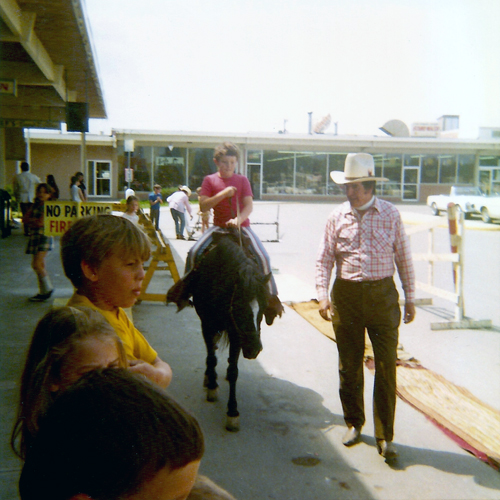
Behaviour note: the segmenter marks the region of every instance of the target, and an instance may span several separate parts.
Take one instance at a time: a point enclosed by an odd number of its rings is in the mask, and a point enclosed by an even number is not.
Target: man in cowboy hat
[[[365,422],[363,394],[363,366],[366,328],[372,344],[375,360],[375,379],[373,408],[375,435],[378,452],[388,460],[396,458],[397,452],[393,442],[394,421],[396,398],[396,367],[399,323],[401,319],[398,294],[393,279],[396,265],[405,295],[404,322],[409,324],[415,317],[414,295],[415,291],[415,279],[409,241],[405,233],[399,212],[392,204],[375,196],[376,181],[387,181],[388,179],[376,177],[373,157],[365,153],[347,154],[343,172],[330,172],[333,182],[344,186],[348,201],[339,206],[330,214],[319,250],[316,265],[316,285],[319,302],[319,312],[323,319],[333,321],[339,356],[340,395],[345,419],[348,428],[343,438],[344,446],[351,446],[361,441],[361,429]],[[333,266],[336,265],[336,276],[330,300],[328,294],[330,280]]]

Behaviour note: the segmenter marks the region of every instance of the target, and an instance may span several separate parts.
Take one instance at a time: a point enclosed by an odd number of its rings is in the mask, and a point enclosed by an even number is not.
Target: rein
[[[237,212],[236,217],[238,222],[237,227],[238,227],[239,239],[240,247],[243,247],[242,240],[242,234],[240,218],[240,212],[239,201],[237,195],[236,196],[236,206]],[[234,219],[234,211],[232,205],[232,201],[230,201],[231,211],[231,213]]]

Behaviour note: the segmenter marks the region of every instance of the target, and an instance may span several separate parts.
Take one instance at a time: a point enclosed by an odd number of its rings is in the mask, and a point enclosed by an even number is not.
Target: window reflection
[[[457,155],[439,155],[439,183],[444,184],[456,184],[457,159]]]
[[[473,184],[474,175],[475,157],[474,155],[459,155],[458,178],[458,184]]]
[[[295,152],[279,151],[264,151],[263,192],[273,194],[286,194],[293,193],[293,170],[294,166]]]

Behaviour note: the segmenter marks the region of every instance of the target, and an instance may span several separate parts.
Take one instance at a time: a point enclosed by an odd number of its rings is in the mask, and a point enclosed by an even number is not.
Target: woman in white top
[[[80,186],[80,181],[78,177],[79,176],[72,176],[71,179],[70,189],[71,193],[71,200],[75,202],[81,202],[85,201],[83,195],[83,194],[79,186]]]

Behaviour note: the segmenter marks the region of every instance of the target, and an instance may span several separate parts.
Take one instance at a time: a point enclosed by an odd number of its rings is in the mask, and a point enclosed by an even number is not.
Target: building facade
[[[343,197],[341,189],[331,181],[329,173],[334,170],[343,170],[345,156],[352,152],[366,152],[374,155],[376,170],[375,175],[385,177],[390,180],[377,186],[379,195],[394,202],[425,202],[427,195],[448,192],[451,185],[480,186],[486,194],[500,194],[500,140],[496,138],[471,140],[438,138],[337,136],[322,134],[233,134],[179,133],[114,130],[111,136],[72,133],[53,133],[29,131],[28,149],[33,172],[41,177],[50,173],[60,180],[61,196],[69,198],[69,178],[77,171],[84,171],[90,198],[95,200],[120,199],[129,184],[144,199],[155,184],[174,190],[181,184],[187,184],[193,191],[200,186],[204,176],[217,170],[212,160],[214,147],[226,140],[237,143],[241,150],[240,173],[246,174],[251,183],[255,199],[310,201]]]

